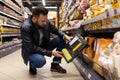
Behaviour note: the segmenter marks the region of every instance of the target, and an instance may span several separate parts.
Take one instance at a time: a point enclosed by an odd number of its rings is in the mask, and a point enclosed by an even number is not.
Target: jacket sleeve
[[[30,53],[34,53],[37,52],[47,56],[50,56],[51,58],[52,52],[52,51],[47,50],[40,47],[34,44],[33,40],[30,34],[31,34],[29,28],[27,27],[28,28],[24,27],[23,27],[21,28],[22,40],[22,44],[23,42],[22,46],[24,46],[25,50]]]
[[[50,29],[51,33],[55,34],[61,37],[62,37],[66,34],[64,32],[60,31],[53,25],[49,22]]]

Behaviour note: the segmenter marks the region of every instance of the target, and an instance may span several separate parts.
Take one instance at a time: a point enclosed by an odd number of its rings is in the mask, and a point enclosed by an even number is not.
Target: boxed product
[[[87,48],[87,42],[83,39],[81,35],[77,34],[78,35],[75,35],[73,39],[65,45],[65,46],[62,50],[63,55],[67,63],[71,62],[75,57],[77,57],[81,50],[83,50],[86,46]]]
[[[89,47],[83,50],[83,52],[85,55],[86,53],[88,57],[91,61],[92,60],[94,56],[94,52],[95,53],[93,49],[95,40],[97,38],[93,37],[86,37],[85,39],[87,42],[89,46]]]
[[[101,76],[103,76],[103,72],[101,67],[99,67],[103,65],[100,65],[104,62],[99,62],[102,60],[99,59],[105,49],[109,47],[108,46],[112,41],[112,39],[108,39],[100,38],[101,39],[97,39],[95,42],[95,47],[94,45],[95,50],[94,48],[95,52],[95,58],[94,56],[93,61],[96,63],[93,65],[93,69],[97,71]],[[103,61],[103,58],[102,59]]]
[[[93,65],[93,69],[98,72],[101,76],[104,76],[103,69],[99,64],[95,63]]]

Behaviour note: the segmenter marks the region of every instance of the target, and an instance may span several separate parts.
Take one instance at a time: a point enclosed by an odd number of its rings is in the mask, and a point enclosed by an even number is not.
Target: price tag
[[[11,47],[8,48],[11,49]]]
[[[3,49],[4,52],[6,49]]]
[[[85,74],[85,69],[83,67],[83,71]]]
[[[91,78],[91,74],[88,74],[88,78],[90,79]]]

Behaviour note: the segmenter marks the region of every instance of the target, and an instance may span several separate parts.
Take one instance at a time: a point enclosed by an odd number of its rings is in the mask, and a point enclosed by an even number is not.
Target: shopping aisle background
[[[76,68],[73,63],[67,64],[64,60],[63,58],[62,65],[62,67],[63,65],[66,70],[67,68],[67,74],[62,74],[54,72],[51,72],[50,69],[50,64],[52,60],[52,58],[46,57],[47,62],[45,66],[43,68],[39,68],[38,71],[37,75],[35,76],[29,74],[28,71],[28,66],[25,66],[25,64],[23,64],[21,56],[21,49],[20,49],[16,51],[11,54],[6,56],[2,58],[0,58],[0,80],[84,80],[79,72]]]

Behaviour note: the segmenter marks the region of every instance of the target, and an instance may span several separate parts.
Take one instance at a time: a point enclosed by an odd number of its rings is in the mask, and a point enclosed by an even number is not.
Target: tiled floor
[[[64,58],[62,64],[60,65],[65,66],[63,67],[67,69],[67,74],[62,74],[54,72],[50,72],[50,64],[52,60],[52,58],[46,57],[47,62],[45,66],[43,68],[39,68],[38,70],[38,74],[35,76],[30,75],[28,72],[28,66],[25,66],[22,61],[21,54],[21,49],[20,49],[16,51],[15,52],[0,59],[0,80],[84,80],[76,68],[73,63],[67,64],[64,60]]]

